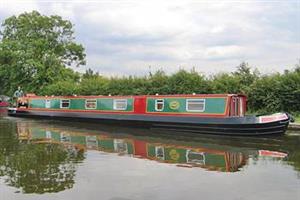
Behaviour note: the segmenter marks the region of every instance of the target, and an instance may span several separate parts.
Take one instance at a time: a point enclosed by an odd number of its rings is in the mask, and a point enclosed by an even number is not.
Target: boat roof
[[[39,96],[31,94],[30,95],[26,95],[25,97],[30,98],[64,98],[68,99],[73,98],[125,98],[144,97],[150,97],[155,98],[159,97],[163,98],[172,97],[222,97],[239,96],[246,97],[245,95],[241,94],[181,94],[163,95],[158,95],[160,94],[152,95],[89,95],[85,95],[59,96],[53,96],[55,95],[47,96]]]

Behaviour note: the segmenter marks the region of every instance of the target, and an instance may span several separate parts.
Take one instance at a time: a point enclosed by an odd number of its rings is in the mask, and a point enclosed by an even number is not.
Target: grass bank
[[[298,117],[295,117],[295,121],[296,123],[300,123],[300,116],[296,116]]]

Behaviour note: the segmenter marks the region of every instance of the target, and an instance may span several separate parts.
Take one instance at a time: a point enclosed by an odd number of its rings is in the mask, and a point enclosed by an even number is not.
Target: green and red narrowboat
[[[155,95],[133,96],[36,96],[32,95],[24,97],[18,99],[17,107],[8,109],[9,116],[30,116],[89,120],[98,122],[111,121],[119,123],[123,122],[128,124],[141,125],[146,127],[166,129],[174,131],[199,133],[204,134],[239,135],[258,135],[283,134],[286,130],[290,120],[290,116],[286,113],[277,113],[272,115],[262,116],[249,116],[245,115],[246,109],[246,96],[234,94],[195,94],[191,95]]]

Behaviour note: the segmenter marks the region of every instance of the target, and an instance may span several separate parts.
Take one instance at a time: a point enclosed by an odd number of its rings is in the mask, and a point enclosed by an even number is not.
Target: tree
[[[204,76],[200,74],[193,69],[189,72],[185,70],[180,70],[171,76],[170,76],[168,85],[169,87],[170,94],[190,94],[195,93],[199,94],[204,93],[210,93],[210,86],[209,86],[207,81]]]
[[[72,70],[68,70],[67,67],[74,66],[79,66],[85,64],[85,57],[83,45],[77,44],[74,40],[74,35],[73,27],[70,21],[64,20],[59,16],[45,16],[36,11],[32,12],[10,17],[4,21],[0,30],[0,79],[1,89],[0,93],[12,94],[12,93],[18,85],[22,85],[25,91],[32,92],[41,92],[45,86],[57,82],[58,80],[62,81],[71,79],[75,80],[80,77]]]
[[[58,81],[52,84],[48,85],[44,87],[43,91],[40,92],[41,95],[69,95],[69,96],[73,95],[77,95],[78,93],[78,85],[76,82],[72,81],[67,81],[61,80],[63,81]]]
[[[259,77],[259,73],[257,69],[253,71],[251,69],[249,66],[249,64],[245,62],[242,62],[237,68],[237,69],[234,73],[233,71],[233,75],[238,77],[240,80],[240,84],[244,85],[245,86],[249,86]]]
[[[240,89],[241,85],[240,84],[240,80],[235,76],[231,74],[225,73],[220,73],[215,75],[214,75],[211,81],[212,89],[213,87],[212,91],[215,93],[240,93]]]
[[[170,89],[168,84],[169,82],[169,76],[166,75],[164,71],[160,70],[158,70],[154,73],[149,72],[149,76],[147,79],[148,84],[147,85],[147,94],[169,94]]]
[[[92,69],[88,68],[84,74],[82,74],[80,83],[78,89],[78,94],[85,95],[102,95],[107,94],[107,90],[109,79],[104,77],[97,72],[95,73]]]

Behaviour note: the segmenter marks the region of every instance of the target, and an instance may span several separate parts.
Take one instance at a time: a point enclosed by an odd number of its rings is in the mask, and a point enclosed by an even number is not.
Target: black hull
[[[124,125],[147,128],[167,130],[176,133],[183,133],[181,132],[215,135],[227,135],[248,136],[271,135],[279,135],[284,134],[287,129],[290,119],[282,120],[269,123],[258,123],[256,117],[254,116],[231,118],[210,118],[188,117],[158,116],[136,115],[105,114],[101,114],[78,112],[54,112],[40,111],[8,110],[8,116],[23,117],[48,118],[70,120],[87,121],[97,123],[111,123],[117,125]]]

